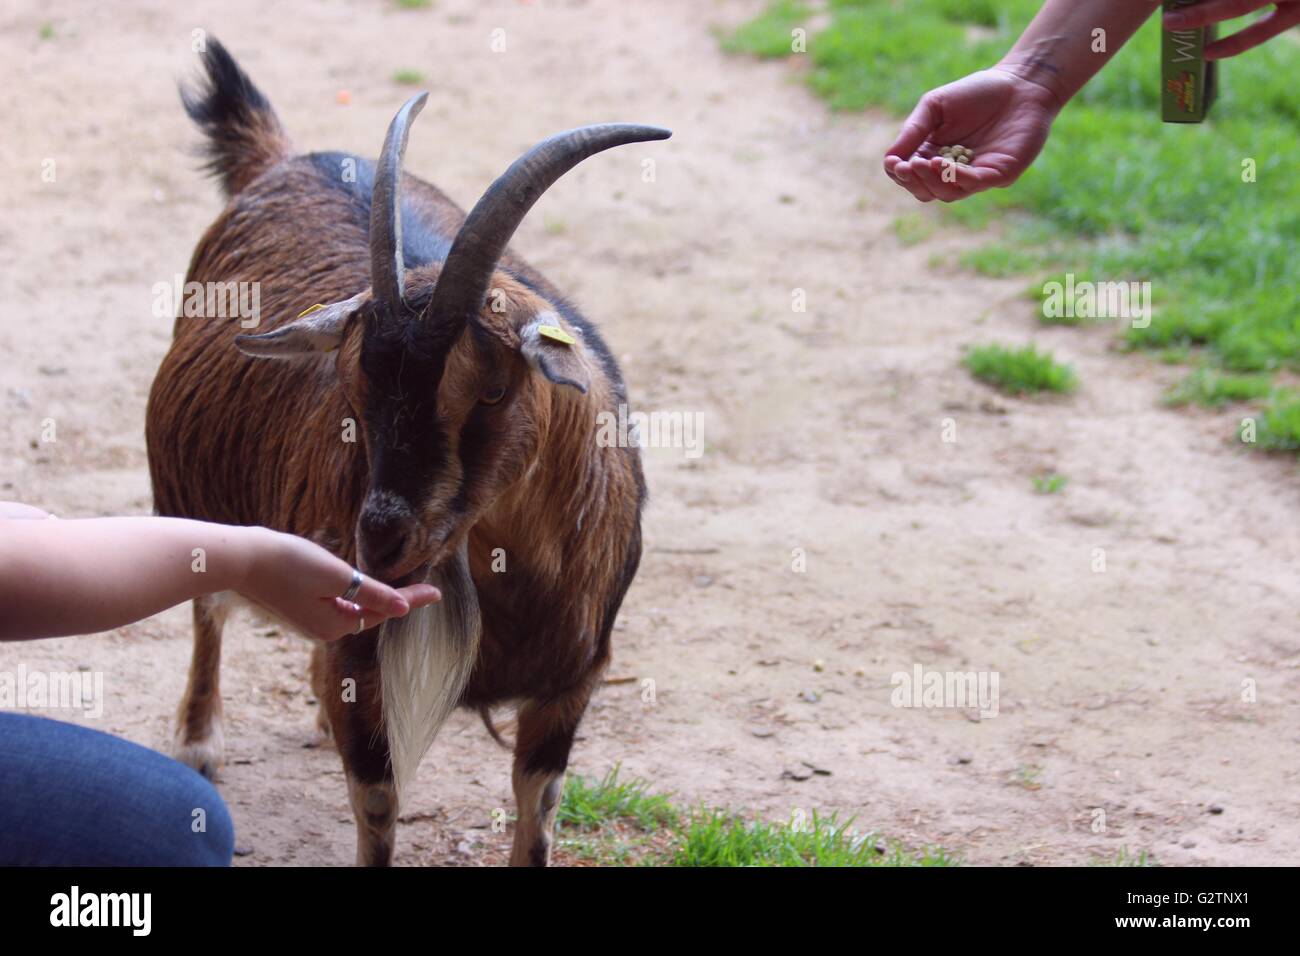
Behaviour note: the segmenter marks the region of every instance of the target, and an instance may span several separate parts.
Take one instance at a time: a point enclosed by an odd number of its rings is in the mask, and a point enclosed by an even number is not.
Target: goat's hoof
[[[334,741],[331,729],[327,726],[316,726],[303,745],[303,749],[315,749],[332,748]]]
[[[176,740],[173,747],[173,756],[177,761],[194,769],[210,781],[215,781],[217,772],[224,762],[224,742],[219,730],[214,730],[204,739],[189,741]]]

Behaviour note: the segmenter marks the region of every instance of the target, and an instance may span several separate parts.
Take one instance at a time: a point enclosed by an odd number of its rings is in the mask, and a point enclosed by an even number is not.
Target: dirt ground
[[[917,205],[879,171],[896,125],[880,115],[831,116],[797,81],[797,67],[723,56],[713,31],[752,16],[760,1],[552,2],[441,0],[419,12],[380,2],[37,3],[11,3],[0,32],[0,87],[8,91],[1,142],[0,497],[38,503],[66,517],[150,512],[142,418],[148,387],[169,340],[171,320],[151,316],[152,285],[184,271],[193,245],[221,204],[191,153],[199,138],[178,107],[174,81],[195,71],[190,31],[203,26],[223,40],[268,95],[300,148],[377,152],[391,114],[410,93],[394,70],[423,70],[432,98],[412,134],[406,165],[466,204],[527,145],[557,130],[601,120],[646,121],[674,128],[672,141],[627,148],[587,162],[545,196],[514,245],[584,306],[618,352],[639,409],[703,412],[705,453],[648,452],[647,556],[618,623],[612,678],[591,708],[574,754],[574,770],[597,776],[616,763],[687,805],[703,802],[785,821],[796,809],[840,812],[912,844],[942,844],[972,864],[1082,864],[1144,849],[1166,864],[1300,864],[1300,644],[1295,607],[1300,479],[1294,461],[1247,454],[1231,442],[1232,414],[1167,411],[1158,398],[1182,370],[1115,354],[1113,328],[1039,330],[1019,279],[996,281],[930,267],[930,258],[981,238],[944,235],[905,249],[888,226]],[[307,642],[243,618],[228,627],[224,671],[227,759],[219,784],[235,815],[242,864],[351,864],[355,838],[337,755],[313,742]],[[104,671],[105,716],[84,723],[166,750],[189,656],[189,612],[182,608],[106,635],[0,647],[0,668]],[[426,760],[404,808],[396,861],[404,865],[500,863],[508,838],[486,829],[494,808],[511,806],[508,759],[471,715],[456,715]],[[963,344],[1033,338],[1078,368],[1082,389],[1066,401],[999,398],[957,367]],[[937,671],[997,671],[1000,713],[893,707],[891,675],[918,665]],[[1035,495],[1030,477],[1050,471],[1070,476],[1062,494]],[[493,29],[505,28],[506,52],[489,49]],[[58,441],[41,442],[44,420],[55,420]],[[656,159],[655,182],[641,179],[644,158]]]

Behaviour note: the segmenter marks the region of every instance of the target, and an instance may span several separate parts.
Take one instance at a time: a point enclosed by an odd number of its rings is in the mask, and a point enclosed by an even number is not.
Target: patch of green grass
[[[1263,450],[1270,451],[1300,452],[1300,394],[1286,389],[1274,392],[1269,402],[1255,419],[1255,446]],[[1245,424],[1237,432],[1244,439]]]
[[[881,105],[902,116],[911,111],[922,93],[996,61],[1010,46],[1015,37],[1042,4],[1037,0],[1004,0],[996,3],[968,2],[964,0],[907,0],[906,4],[886,0],[832,0],[830,26],[809,39],[809,52],[814,60],[808,83],[836,109],[855,110]]]
[[[1220,407],[1229,403],[1256,400],[1267,396],[1273,388],[1270,378],[1264,375],[1243,375],[1226,373],[1203,367],[1195,370],[1165,395],[1165,403],[1172,406],[1195,404],[1205,407]]]
[[[1068,477],[1056,473],[1032,477],[1032,482],[1035,492],[1039,494],[1054,494],[1063,490],[1068,483]]]
[[[557,823],[562,826],[590,830],[615,821],[626,820],[647,831],[675,824],[680,816],[667,796],[648,794],[646,781],[639,778],[619,780],[620,767],[616,765],[600,780],[590,780],[574,775],[567,777],[561,803],[557,813]]]
[[[814,814],[803,827],[746,820],[722,811],[702,811],[691,816],[672,857],[672,865],[694,867],[813,866],[854,867],[897,866],[949,866],[955,863],[943,850],[928,848],[914,854],[898,846],[888,847],[878,841],[874,834],[853,834],[849,822],[841,823],[833,816],[828,819]]]
[[[402,68],[395,71],[393,75],[393,81],[399,84],[406,85],[418,85],[424,82],[424,75],[420,70],[406,68]]]
[[[1271,371],[1281,367],[1300,368],[1300,301],[1299,294],[1283,286],[1268,291],[1262,290],[1241,295],[1236,301],[1226,299],[1195,302],[1192,297],[1175,298],[1156,314],[1148,328],[1131,328],[1126,335],[1126,342],[1133,347],[1161,349],[1182,346],[1205,346],[1225,369],[1241,372]]]
[[[793,826],[748,820],[726,810],[700,808],[690,812],[681,811],[667,796],[650,793],[644,779],[621,779],[618,765],[599,780],[569,775],[557,813],[557,851],[604,865],[736,866],[954,866],[957,862],[939,847],[911,851],[900,844],[879,839],[875,834],[856,834],[847,823],[813,813],[804,826]]]
[[[941,208],[946,219],[975,229],[1006,222],[999,245],[961,256],[965,266],[993,276],[1045,268],[1104,281],[1151,281],[1155,313],[1149,326],[1126,328],[1125,343],[1169,357],[1200,346],[1224,371],[1253,373],[1300,366],[1300,198],[1300,177],[1294,175],[1296,143],[1300,141],[1300,98],[1294,94],[1296,43],[1283,36],[1225,62],[1220,100],[1204,125],[1165,124],[1160,121],[1158,72],[1159,24],[1154,16],[1059,116],[1043,154],[1011,189],[995,190]],[[926,91],[998,62],[1042,4],[1035,0],[830,0],[830,25],[808,39],[812,66],[806,81],[835,109],[885,108],[901,118]],[[723,42],[728,48],[775,56],[787,55],[792,4],[782,2]],[[1242,28],[1243,20],[1222,25],[1224,34]]]
[[[970,349],[962,360],[963,365],[977,378],[1013,395],[1041,392],[1069,393],[1075,389],[1078,381],[1071,366],[1058,363],[1048,351],[1040,351],[1033,344],[1020,348],[1009,348],[995,343]]]
[[[38,35],[41,40],[52,40],[55,36],[55,29],[52,23],[46,22],[40,26]]]
[[[904,246],[913,246],[930,237],[936,231],[936,223],[933,218],[919,213],[908,213],[894,219],[891,226],[896,236]]]
[[[1094,859],[1090,862],[1090,866],[1109,867],[1153,867],[1157,865],[1154,859],[1144,850],[1134,853],[1126,846],[1122,846],[1117,852],[1114,858],[1107,860]]]
[[[722,45],[727,52],[749,54],[767,58],[785,57],[792,54],[793,39],[792,30],[798,27],[804,27],[811,14],[810,7],[797,0],[776,0],[758,17],[740,26],[730,35],[723,38]]]
[[[396,0],[396,4],[399,8],[408,9],[422,9],[432,7],[432,0]]]
[[[1040,264],[1041,260],[1040,255],[1033,251],[1001,243],[980,246],[962,253],[958,260],[962,265],[982,275],[993,277],[1005,277],[1026,272]]]

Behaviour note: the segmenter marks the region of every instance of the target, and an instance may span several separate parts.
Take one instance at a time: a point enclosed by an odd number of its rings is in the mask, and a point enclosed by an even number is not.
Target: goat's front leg
[[[317,711],[315,719],[315,725],[317,733],[317,743],[323,744],[331,740],[332,732],[326,698],[333,690],[328,684],[329,672],[326,649],[327,645],[320,642],[314,642],[309,665],[309,679],[313,694],[317,702]]]
[[[179,710],[172,753],[177,760],[195,769],[209,779],[213,779],[224,758],[224,743],[222,731],[222,709],[219,676],[223,628],[229,605],[214,596],[203,596],[193,600],[194,642],[188,680]]]
[[[549,866],[556,815],[562,794],[568,759],[574,736],[590,697],[590,690],[584,689],[554,701],[524,703],[519,712],[512,778],[517,810],[517,818],[510,861],[511,866]]]
[[[388,866],[392,861],[398,812],[398,795],[389,758],[387,736],[383,729],[380,673],[376,656],[377,629],[327,645],[321,701],[326,708],[336,744],[344,765],[350,802],[357,826],[357,866]]]

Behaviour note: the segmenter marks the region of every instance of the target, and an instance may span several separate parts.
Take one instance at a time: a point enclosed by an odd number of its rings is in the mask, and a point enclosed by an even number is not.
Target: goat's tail
[[[441,589],[442,599],[437,604],[411,611],[408,615],[383,623],[378,646],[384,721],[392,767],[399,795],[414,776],[420,762],[445,721],[460,700],[477,657],[481,620],[476,590],[469,572],[466,546],[463,542],[456,556],[430,581]]]
[[[292,153],[291,144],[269,103],[221,43],[209,37],[202,58],[205,74],[194,87],[181,87],[182,103],[187,113],[207,136],[205,168],[219,179],[227,196],[234,196],[265,170]]]
[[[514,750],[514,744],[505,739],[500,728],[493,722],[490,705],[483,705],[478,708],[479,716],[492,739],[505,750]],[[507,732],[517,733],[517,719],[508,723],[506,727]]]

